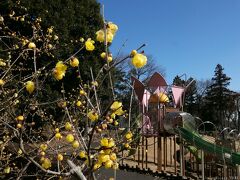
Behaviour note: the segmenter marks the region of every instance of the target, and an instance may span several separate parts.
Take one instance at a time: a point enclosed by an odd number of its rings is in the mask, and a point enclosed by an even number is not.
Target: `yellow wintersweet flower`
[[[114,170],[118,169],[119,168],[119,164],[116,162],[115,162],[112,167]]]
[[[91,82],[92,86],[98,87],[96,86],[98,86],[98,82],[97,81],[93,81]]]
[[[102,138],[100,142],[101,146],[107,147],[109,142],[108,143],[108,139],[106,138]]]
[[[54,28],[52,25],[51,27],[47,29],[47,32],[51,34],[53,32],[53,28]]]
[[[79,91],[80,95],[86,96],[88,94],[83,90],[81,90]]]
[[[43,168],[45,169],[49,169],[51,166],[51,162],[48,158],[44,158],[42,165]]]
[[[139,68],[141,68],[146,65],[147,61],[147,57],[145,55],[137,53],[137,54],[134,55],[132,59],[132,63],[134,67]]]
[[[122,108],[122,103],[118,101],[116,101],[111,105],[110,109],[112,110],[116,110],[120,108],[121,106]]]
[[[98,163],[94,164],[93,169],[94,170],[96,170],[100,168],[101,167],[101,163],[96,162]]]
[[[6,64],[3,60],[3,59],[0,58],[0,66],[6,66]]]
[[[79,64],[79,60],[75,57],[70,60],[70,65],[73,67],[77,67]]]
[[[115,145],[115,143],[113,139],[111,139],[113,138],[109,139],[107,147],[110,148],[114,147]]]
[[[92,40],[91,41],[91,37],[90,39],[89,37],[85,43],[85,47],[87,51],[93,51],[95,48],[96,47],[92,44],[96,43]]]
[[[118,158],[117,157],[115,153],[111,153],[110,155],[110,159],[113,161],[114,161]]]
[[[102,52],[100,55],[102,59],[105,59],[106,57],[106,52]]]
[[[122,106],[121,108],[117,109],[114,113],[119,116],[123,115],[123,114],[126,112],[122,110]]]
[[[112,167],[113,163],[113,161],[111,160],[109,160],[105,162],[105,168],[108,169]]]
[[[28,48],[31,49],[35,49],[36,47],[35,43],[31,42],[28,44]]]
[[[61,61],[59,61],[56,65],[53,73],[55,78],[58,80],[64,79],[63,78],[65,75],[67,68],[67,66]]]
[[[136,50],[132,50],[130,54],[131,57],[134,57],[137,53],[137,51]]]
[[[35,85],[33,81],[27,81],[26,83],[26,87],[25,85],[27,92],[28,90],[29,95],[30,94],[35,90]]]
[[[110,156],[109,155],[101,154],[98,156],[98,162],[103,163],[104,163],[109,160],[110,160]]]
[[[48,147],[47,144],[42,144],[41,143],[40,148],[42,151],[46,151],[47,147]]]
[[[5,83],[6,82],[2,79],[0,79],[0,86],[3,86]]]
[[[96,40],[100,42],[104,42],[105,40],[105,34],[104,30],[100,30],[96,32]],[[111,43],[114,37],[114,33],[109,29],[107,29],[107,32],[106,41]]]
[[[104,42],[105,38],[105,34],[103,30],[100,30],[96,32],[96,40],[100,42]]]
[[[95,121],[98,120],[98,114],[96,112],[92,111],[91,111],[89,112],[88,112],[87,116],[91,121]]]
[[[115,24],[111,22],[110,21],[107,25],[109,30],[111,31],[113,35],[115,34],[118,29],[118,26]]]
[[[79,154],[80,159],[81,158],[85,158],[86,156],[86,152],[84,151],[80,151]]]
[[[110,44],[113,40],[114,36],[112,32],[111,31],[107,31],[107,42],[110,42]]]
[[[84,38],[82,36],[79,40],[80,42],[84,42]]]
[[[131,139],[133,135],[131,132],[127,132],[125,135],[126,139]]]
[[[8,165],[4,170],[5,175],[6,174],[9,174],[11,171],[11,169]]]

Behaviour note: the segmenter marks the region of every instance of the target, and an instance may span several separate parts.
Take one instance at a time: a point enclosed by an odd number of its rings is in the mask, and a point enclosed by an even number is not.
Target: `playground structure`
[[[238,154],[238,141],[236,141],[239,137],[236,133],[236,131],[225,127],[222,131],[218,132],[214,124],[210,122],[204,122],[188,113],[183,112],[184,96],[186,90],[192,82],[183,87],[168,85],[162,76],[158,73],[154,73],[146,85],[142,83],[137,79],[132,76],[133,87],[139,102],[139,108],[141,112],[141,141],[133,158],[135,160],[125,160],[125,164],[135,165],[138,168],[156,170],[159,172],[165,172],[176,175],[179,174],[183,177],[188,177],[193,174],[197,178],[235,178],[240,177],[240,151]],[[210,136],[205,133],[205,126],[213,126],[215,129]],[[203,133],[199,133],[200,129]]]

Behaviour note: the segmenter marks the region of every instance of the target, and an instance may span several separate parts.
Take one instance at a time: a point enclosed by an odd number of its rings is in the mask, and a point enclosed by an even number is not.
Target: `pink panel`
[[[148,106],[148,101],[151,95],[150,92],[145,89],[144,92],[142,100],[142,104],[146,107]]]
[[[147,85],[147,86],[152,88],[157,89],[157,87],[164,86],[162,87],[167,86],[167,84],[164,78],[159,73],[155,72],[150,79]]]
[[[174,100],[176,107],[181,107],[182,105],[182,96],[184,92],[185,89],[182,87],[176,86],[172,86],[172,91],[174,99]]]
[[[144,89],[145,89],[144,85],[136,78],[132,76],[131,78],[134,89],[135,92],[137,96],[139,101],[142,102],[144,93]]]

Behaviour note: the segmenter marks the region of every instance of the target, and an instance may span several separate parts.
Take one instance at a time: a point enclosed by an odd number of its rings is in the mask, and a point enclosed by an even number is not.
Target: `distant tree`
[[[197,103],[196,101],[197,107],[197,116],[201,116],[201,110],[204,105],[204,104],[203,100],[206,95],[207,89],[211,84],[213,82],[209,79],[205,80],[200,80],[196,81],[197,93],[197,101],[196,99]]]
[[[232,92],[227,88],[229,86],[231,78],[229,77],[223,72],[224,68],[219,64],[218,64],[215,69],[215,73],[213,78],[212,79],[212,84],[208,87],[205,99],[205,107],[202,108],[205,110],[205,116],[203,116],[217,125],[224,127],[226,126],[226,114],[227,112],[233,104],[232,98],[231,96]]]
[[[173,81],[173,85],[184,87],[185,85],[185,80],[181,79],[181,77],[177,75],[177,76],[174,77]]]

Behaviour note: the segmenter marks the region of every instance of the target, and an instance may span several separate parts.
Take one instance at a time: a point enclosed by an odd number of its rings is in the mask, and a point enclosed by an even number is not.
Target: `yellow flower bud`
[[[66,122],[65,125],[65,129],[67,130],[71,130],[72,128],[72,126],[70,122]]]
[[[63,159],[63,155],[62,154],[58,154],[57,156],[57,160],[60,161],[64,160]]]
[[[28,90],[29,95],[30,94],[35,90],[35,85],[33,81],[27,81],[26,83],[26,87],[25,85],[27,92]]]
[[[22,128],[22,124],[18,123],[17,126],[17,128],[20,128],[18,129]]]
[[[102,59],[105,59],[106,57],[106,53],[104,52],[102,52],[100,56],[101,56]]]
[[[61,139],[62,137],[62,136],[59,132],[55,134],[55,138],[57,139]]]
[[[136,50],[132,50],[130,56],[132,57],[136,55],[137,53],[137,51]]]
[[[21,115],[16,118],[18,121],[23,121],[24,120],[24,116]]]
[[[31,42],[28,44],[28,48],[31,49],[35,49],[36,47],[35,43]]]
[[[66,141],[70,143],[72,143],[74,140],[74,136],[72,134],[68,134],[66,137]]]
[[[85,158],[86,156],[86,155],[85,151],[80,151],[79,154],[80,159],[81,158]]]
[[[82,104],[82,102],[81,101],[77,101],[76,104],[76,106],[80,107]]]
[[[79,147],[79,143],[76,139],[72,144],[73,148],[78,148]]]
[[[40,148],[42,151],[46,151],[47,147],[48,147],[47,144],[42,144],[41,143]]]

